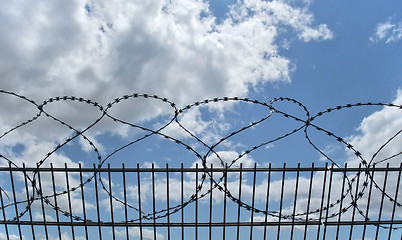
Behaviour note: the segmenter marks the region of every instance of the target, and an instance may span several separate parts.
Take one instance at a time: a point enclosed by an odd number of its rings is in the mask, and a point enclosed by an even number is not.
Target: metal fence
[[[320,167],[281,166],[276,168],[270,164],[264,167],[216,168],[187,168],[153,167],[147,168],[133,167],[117,167],[70,168],[66,164],[64,168],[48,167],[33,168],[24,166],[20,168],[10,166],[0,168],[1,198],[0,225],[0,239],[401,239],[402,218],[400,182],[402,167],[375,167],[366,168],[345,166],[341,168],[327,165]]]
[[[135,93],[118,97],[106,105],[82,97],[68,96],[52,97],[40,103],[14,92],[0,90],[5,111],[3,115],[10,118],[0,134],[2,146],[0,158],[0,239],[156,239],[354,239],[401,239],[402,228],[401,151],[400,146],[402,131],[397,122],[389,131],[371,143],[374,149],[356,147],[339,133],[322,125],[321,117],[348,109],[369,108],[382,108],[395,114],[402,109],[402,104],[363,102],[330,107],[313,114],[307,107],[295,99],[280,97],[267,102],[237,97],[223,97],[194,102],[181,108],[166,98],[153,95]],[[203,141],[203,135],[186,126],[182,121],[192,109],[202,110],[214,104],[227,104],[243,105],[246,110],[240,110],[241,114],[259,113],[248,122],[238,123],[220,133],[214,144]],[[319,153],[320,159],[332,164],[319,166],[281,165],[280,160],[264,165],[264,150],[292,136],[292,142],[285,142],[284,152],[303,153],[301,161],[309,158],[308,151]],[[130,165],[133,156],[142,156],[148,140],[154,145],[164,144],[163,159],[178,158],[171,163],[182,161],[199,162],[200,166],[178,165],[165,167]],[[125,120],[118,113],[127,111],[122,102],[131,106],[161,106],[165,111],[159,120],[142,122],[135,115]],[[112,145],[106,152],[102,153],[102,143],[92,139],[101,128],[103,133],[115,132],[115,124],[137,132],[126,142],[115,143],[112,139],[105,140]],[[324,136],[329,141],[323,146],[338,146],[346,150],[345,155],[330,154],[330,149],[322,149],[316,141]],[[236,143],[248,142],[240,149],[229,153],[227,146]],[[27,103],[17,111],[6,104],[20,101]],[[263,123],[272,127],[272,132],[254,131]],[[184,138],[169,134],[168,128],[176,129]],[[281,151],[276,157],[290,163],[290,159]],[[290,127],[276,132],[276,124]],[[51,144],[40,137],[54,138]],[[343,161],[355,165],[341,167]],[[90,155],[79,155],[84,149]],[[127,156],[117,158],[118,152]],[[249,136],[256,141],[247,142]],[[147,153],[148,159],[156,159]],[[220,164],[217,168],[209,163]],[[380,132],[376,125],[374,131]],[[301,146],[310,146],[306,150]]]

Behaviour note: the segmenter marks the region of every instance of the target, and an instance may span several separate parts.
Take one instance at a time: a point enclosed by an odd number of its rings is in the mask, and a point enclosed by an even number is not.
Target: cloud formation
[[[16,92],[39,101],[58,95],[70,95],[86,97],[104,104],[118,96],[134,92],[147,92],[167,97],[178,104],[185,104],[208,97],[228,95],[245,96],[251,87],[270,82],[289,82],[293,67],[291,61],[280,54],[277,42],[279,36],[286,31],[294,32],[300,40],[306,41],[331,39],[333,33],[323,24],[315,26],[312,15],[308,13],[307,6],[301,9],[292,6],[285,2],[245,1],[234,4],[222,22],[218,23],[210,10],[207,2],[186,0],[134,2],[120,1],[109,2],[105,1],[88,2],[83,0],[71,1],[67,4],[49,1],[43,1],[32,6],[23,0],[8,3],[0,9],[0,19],[4,24],[0,28],[0,44],[2,48],[0,56],[0,71],[3,89]],[[137,114],[131,114],[132,120],[147,112],[151,117],[166,112],[157,105],[152,107],[138,107],[134,109]],[[68,113],[62,109],[56,109],[63,117],[80,116],[74,105]],[[18,119],[18,113],[6,116],[12,120]],[[121,108],[119,112],[127,112],[128,108]],[[20,106],[21,112],[28,109]]]
[[[374,35],[370,37],[370,41],[373,42],[382,42],[389,43],[401,40],[402,38],[402,23],[401,21],[397,23],[392,18],[388,18],[385,22],[378,23],[376,27]]]
[[[402,129],[402,111],[398,108],[384,107],[384,108],[371,114],[363,119],[359,125],[357,134],[350,136],[348,140],[357,150],[361,152],[363,157],[372,165],[375,163],[379,166],[385,166],[386,163],[390,163],[390,166],[399,167],[401,160],[401,156],[391,157],[401,152],[400,143],[401,138],[400,133]],[[402,91],[399,90],[393,104],[402,104]],[[360,161],[356,158],[351,156],[354,154],[351,152],[348,164],[357,165]]]

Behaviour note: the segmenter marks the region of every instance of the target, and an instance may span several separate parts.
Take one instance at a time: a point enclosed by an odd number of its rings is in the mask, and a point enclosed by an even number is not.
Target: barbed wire
[[[38,111],[33,117],[14,126],[0,135],[0,141],[7,135],[35,121],[44,116],[71,130],[73,134],[36,162],[37,170],[30,176],[24,172],[25,176],[32,186],[32,194],[26,201],[12,202],[4,189],[0,187],[0,191],[4,192],[9,200],[8,204],[4,205],[4,209],[25,202],[27,207],[11,220],[17,220],[27,213],[33,203],[37,200],[42,200],[53,209],[77,221],[93,222],[89,219],[84,219],[52,203],[49,199],[53,197],[63,195],[78,190],[95,178],[99,179],[101,187],[109,197],[131,209],[140,212],[140,217],[128,220],[128,222],[135,222],[145,218],[149,220],[163,218],[179,211],[191,203],[211,194],[214,189],[218,189],[227,197],[244,209],[282,219],[305,220],[307,219],[302,217],[328,210],[344,202],[348,195],[351,199],[350,203],[339,211],[326,216],[321,216],[317,218],[311,217],[307,220],[314,220],[324,221],[338,216],[345,213],[351,209],[355,209],[366,221],[371,219],[359,207],[358,202],[365,194],[367,187],[371,184],[385,197],[401,209],[402,204],[387,193],[375,180],[370,170],[377,164],[382,163],[401,155],[402,151],[389,157],[375,161],[376,156],[392,141],[401,133],[402,129],[398,131],[383,144],[369,160],[350,143],[338,135],[315,124],[315,120],[327,114],[349,108],[368,106],[390,107],[402,110],[402,105],[390,103],[376,103],[370,102],[340,105],[321,111],[314,115],[310,113],[307,107],[295,99],[283,97],[275,98],[267,102],[247,98],[233,97],[227,97],[207,99],[190,104],[182,108],[178,108],[174,102],[156,95],[136,93],[122,96],[103,106],[97,102],[85,98],[70,96],[59,96],[48,99],[39,104],[23,95],[8,91],[0,90],[0,94],[19,98],[33,105]],[[319,153],[334,166],[340,168],[339,164],[329,156],[313,142],[309,134],[310,127],[327,135],[342,144],[360,160],[360,165],[364,170],[364,179],[360,190],[353,193],[353,185],[360,176],[361,172],[357,172],[354,176],[346,176],[347,188],[340,198],[328,203],[327,207],[286,215],[276,211],[269,211],[252,206],[237,198],[226,188],[221,185],[226,179],[228,174],[227,170],[222,172],[222,176],[216,179],[208,171],[207,158],[213,155],[217,158],[222,168],[229,169],[241,159],[256,150],[302,131],[308,143]],[[105,162],[117,153],[154,135],[160,136],[183,147],[202,162],[202,171],[201,180],[193,194],[183,203],[161,210],[149,213],[144,212],[132,205],[110,193],[99,171],[98,176],[94,174],[78,185],[54,194],[45,195],[38,185],[37,177],[40,167],[54,154],[63,147],[79,137],[85,140],[97,157],[97,168],[102,168]],[[213,144],[209,145],[181,123],[180,116],[190,109],[201,106],[207,106],[211,103],[220,103],[223,102],[241,102],[259,105],[267,109],[268,113],[260,119],[252,122],[230,133]],[[227,165],[216,149],[231,138],[261,123],[277,114],[300,123],[300,126],[276,138],[269,139],[242,152]],[[151,99],[166,104],[172,108],[172,118],[156,130],[125,121],[110,114],[110,110],[116,105],[130,99]],[[115,122],[129,127],[142,130],[146,132],[143,136],[133,139],[128,143],[103,157],[101,152],[94,142],[86,136],[86,132],[107,118]],[[54,116],[46,111],[47,105],[58,102],[76,102],[89,105],[99,110],[101,115],[85,128],[81,130],[76,129],[70,124]],[[175,123],[195,141],[207,148],[207,152],[203,154],[190,145],[179,139],[169,135],[162,130]],[[305,114],[304,119],[289,113],[282,111],[274,106],[279,102],[286,102],[294,104],[302,109]],[[213,180],[213,187],[201,193],[206,178]],[[18,168],[22,167],[1,153],[0,158],[6,160],[10,166]],[[391,227],[381,225],[382,229]],[[392,227],[393,230],[399,227]]]

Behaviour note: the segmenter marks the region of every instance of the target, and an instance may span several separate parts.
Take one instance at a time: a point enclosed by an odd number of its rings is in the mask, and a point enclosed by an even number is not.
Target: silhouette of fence
[[[383,194],[379,203],[374,196],[378,186],[367,179],[380,177],[384,180],[377,183],[391,196],[397,200],[402,168],[378,168],[374,167],[370,169],[327,166],[323,167],[306,167],[256,168],[187,168],[139,168],[109,168],[80,168],[52,168],[10,167],[0,167],[0,175],[3,179],[3,185],[10,188],[0,191],[2,216],[1,221],[8,239],[11,234],[29,239],[33,237],[51,239],[51,235],[69,239],[66,234],[75,240],[79,236],[85,239],[163,239],[193,239],[227,239],[274,239],[358,239],[374,238],[385,239],[400,238],[402,222],[402,218],[397,201],[387,201]],[[388,178],[392,175],[398,176],[397,188],[387,189]],[[89,174],[95,177],[84,185],[83,177]],[[16,191],[17,186],[26,190],[22,197]],[[78,186],[72,187],[77,182],[72,181],[74,173],[80,180]],[[45,192],[41,188],[50,179],[51,184]],[[31,181],[33,173],[37,175],[37,181]],[[24,184],[17,183],[16,179],[23,180]],[[251,179],[248,184],[241,179]],[[231,183],[232,178],[240,180]],[[104,190],[108,194],[101,193],[100,189]],[[193,175],[190,182],[188,174]]]
[[[364,239],[368,238],[383,239],[400,239],[402,226],[401,195],[400,186],[402,166],[399,160],[402,151],[398,150],[379,160],[375,156],[400,135],[402,129],[394,134],[368,159],[351,144],[336,134],[317,125],[315,120],[329,113],[349,108],[379,106],[402,110],[402,105],[387,103],[361,103],[341,105],[321,111],[312,116],[305,105],[292,98],[276,98],[267,103],[246,98],[228,97],[209,99],[191,104],[180,109],[166,98],[145,94],[125,95],[104,106],[90,99],[68,96],[50,98],[41,104],[16,93],[0,90],[2,96],[19,99],[33,106],[37,113],[33,118],[26,119],[0,134],[0,143],[4,143],[4,137],[19,130],[42,118],[47,118],[71,130],[72,135],[43,156],[30,160],[29,167],[14,160],[17,156],[3,151],[0,155],[3,164],[0,168],[0,222],[5,234],[0,233],[0,239],[55,239],[206,239],[260,239]],[[238,129],[223,137],[215,143],[209,145],[180,122],[180,116],[190,109],[213,103],[231,102],[255,104],[267,109],[268,113],[260,119]],[[200,161],[200,166],[189,168],[152,167],[148,168],[111,167],[105,164],[113,155],[154,135],[159,136],[183,147]],[[303,132],[307,142],[330,163],[322,167],[288,167],[256,166],[252,168],[234,167],[241,159],[255,151],[292,135],[297,132]],[[298,127],[278,137],[268,139],[244,151],[229,161],[221,157],[218,148],[232,137],[264,122],[275,115],[279,115],[299,123]],[[157,129],[152,129],[122,120],[110,114],[110,110],[122,101],[139,98],[149,99],[169,105],[173,109],[172,119]],[[102,155],[95,142],[86,135],[88,131],[101,123],[105,119],[110,119],[119,124],[146,132],[145,134],[116,149],[106,156]],[[77,166],[53,167],[52,163],[45,163],[52,156],[77,138],[82,138],[95,153],[97,162],[92,168]],[[88,105],[98,110],[102,114],[89,125],[79,130],[72,124],[45,111],[48,104],[59,102],[72,102]],[[358,167],[342,166],[314,144],[309,135],[310,127],[334,139],[355,155],[360,162]],[[190,144],[167,134],[164,130],[174,123],[197,143],[204,147],[204,151],[199,151]],[[274,107],[277,102],[293,103],[305,113],[304,118],[284,112]],[[216,157],[220,166],[208,165],[207,159],[211,156]]]

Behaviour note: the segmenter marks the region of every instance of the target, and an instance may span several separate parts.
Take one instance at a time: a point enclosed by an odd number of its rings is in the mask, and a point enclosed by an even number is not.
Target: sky
[[[215,166],[221,166],[218,156],[225,162],[248,167],[256,166],[296,166],[298,162],[303,166],[332,164],[357,166],[363,160],[354,155],[358,151],[370,166],[375,163],[400,166],[401,156],[385,161],[381,160],[401,152],[399,135],[387,143],[390,138],[402,129],[402,115],[399,107],[359,106],[331,111],[316,117],[312,123],[345,140],[340,142],[311,126],[277,141],[270,141],[301,127],[303,123],[284,116],[287,114],[307,121],[305,108],[311,116],[339,105],[370,102],[402,104],[402,2],[396,0],[363,2],[355,1],[289,0],[269,1],[255,0],[209,0],[96,1],[84,0],[62,1],[39,1],[34,4],[24,0],[0,1],[0,112],[0,165],[8,165],[9,159],[17,166],[55,165],[76,167],[80,163],[87,168],[99,163],[98,155],[103,165],[136,167],[137,162],[143,167],[158,166],[193,167],[204,158]],[[147,135],[155,130],[169,138],[154,134],[115,153],[115,150]],[[228,97],[232,100],[194,104],[205,99]],[[64,96],[89,99],[90,103],[55,98]],[[85,131],[85,137],[70,138],[76,135],[68,126],[78,131]],[[279,96],[297,100],[304,108],[287,99],[270,102]],[[237,157],[255,146],[261,146],[238,160]],[[244,98],[266,103],[272,108],[245,100]],[[37,120],[16,127],[39,114]],[[251,126],[233,136],[230,134],[247,126]],[[99,106],[108,107],[106,117]],[[251,124],[268,116],[267,120],[255,125]],[[347,150],[346,143],[352,144],[354,151]],[[175,110],[183,109],[174,121]],[[33,100],[34,104],[18,96]],[[56,146],[67,141],[60,149]],[[233,100],[234,96],[243,100]]]

